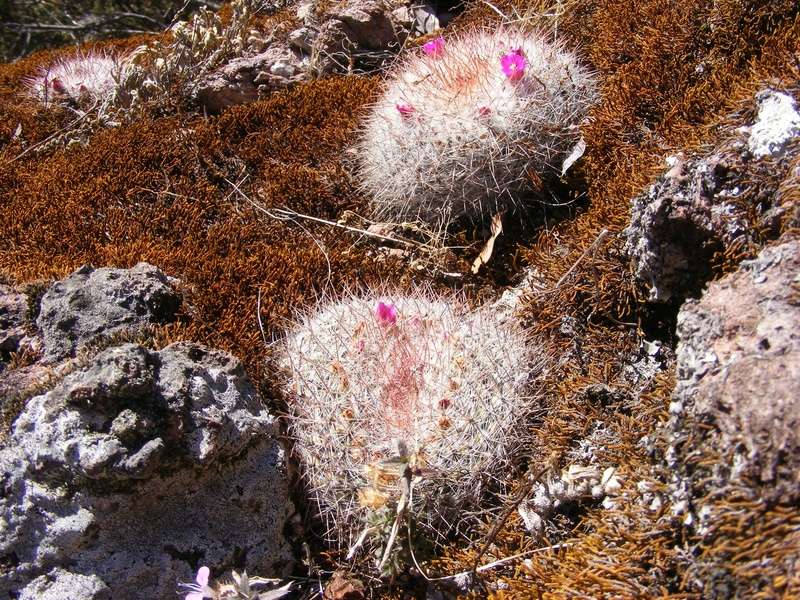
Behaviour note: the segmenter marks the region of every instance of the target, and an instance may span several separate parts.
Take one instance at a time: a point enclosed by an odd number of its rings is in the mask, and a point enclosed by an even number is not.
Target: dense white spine
[[[408,54],[388,76],[385,91],[368,116],[358,145],[359,173],[363,189],[371,197],[375,213],[387,220],[417,220],[443,225],[460,218],[482,219],[515,203],[515,195],[531,186],[531,181],[559,171],[562,162],[580,138],[578,127],[596,96],[593,78],[572,54],[530,32],[502,28],[494,32],[478,30],[438,40]]]
[[[469,311],[458,298],[435,298],[421,293],[380,302],[377,298],[356,297],[322,307],[318,312],[304,316],[284,341],[280,362],[290,376],[286,385],[290,400],[290,430],[304,467],[307,482],[332,542],[350,545],[376,512],[396,506],[401,493],[402,470],[408,465],[415,477],[415,489],[411,511],[421,536],[438,543],[464,515],[463,509],[475,509],[489,481],[503,479],[512,454],[525,438],[525,417],[533,410],[534,400],[529,394],[529,384],[536,357],[523,332],[512,320],[501,320],[488,310]]]
[[[58,102],[89,103],[110,101],[114,94],[121,75],[122,59],[108,53],[91,51],[62,58],[50,65],[41,68],[24,82],[29,95],[37,99],[45,105]]]

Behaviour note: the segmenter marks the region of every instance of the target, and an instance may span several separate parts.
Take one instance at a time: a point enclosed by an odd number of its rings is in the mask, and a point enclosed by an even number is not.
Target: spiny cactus
[[[593,78],[571,53],[533,33],[517,29],[502,28],[494,32],[475,30],[445,39],[432,40],[400,62],[388,75],[385,92],[371,110],[356,148],[360,178],[378,216],[388,220],[418,220],[444,226],[461,217],[480,220],[514,204],[515,195],[557,171],[580,137],[578,127],[596,96]]]
[[[121,76],[124,58],[107,52],[97,51],[88,51],[61,58],[52,64],[39,68],[35,74],[24,81],[24,85],[29,95],[46,105],[65,102],[82,105],[89,105],[109,102],[112,98]]]
[[[434,298],[424,292],[384,301],[366,297],[352,297],[302,317],[283,343],[278,362],[290,375],[286,384],[291,409],[290,430],[318,511],[327,526],[328,540],[351,547],[361,531],[386,532],[397,512],[408,512],[421,538],[437,544],[466,517],[465,508],[473,512],[490,482],[503,479],[511,456],[524,438],[524,421],[536,402],[527,392],[536,356],[520,328],[511,319],[501,320],[486,308],[470,312],[459,298]],[[385,553],[386,538],[373,549]]]

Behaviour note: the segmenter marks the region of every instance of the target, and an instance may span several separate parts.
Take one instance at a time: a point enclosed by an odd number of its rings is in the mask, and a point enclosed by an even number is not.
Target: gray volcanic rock
[[[197,91],[198,99],[209,111],[219,112],[230,106],[256,101],[260,95],[309,79],[309,57],[304,55],[298,50],[276,43],[258,54],[236,58],[212,73],[199,83]]]
[[[781,222],[795,220],[794,226],[799,225],[796,208],[792,216],[792,201],[783,202],[781,184],[797,177],[791,166],[800,154],[800,115],[791,96],[772,90],[764,90],[755,97],[759,115],[752,124],[727,131],[726,138],[705,154],[686,156],[680,153],[667,159],[669,169],[647,192],[633,199],[630,225],[625,231],[627,238],[626,250],[632,259],[636,278],[647,289],[651,302],[668,302],[699,294],[704,283],[710,278],[713,258],[719,252],[734,253],[757,242],[758,233],[774,238],[780,234]],[[749,204],[742,204],[740,197],[749,197]]]
[[[97,270],[89,266],[83,266],[66,278],[53,284],[43,296],[37,323],[42,335],[46,360],[55,362],[73,356],[85,345],[124,330],[136,329],[151,323],[162,323],[173,320],[181,302],[180,297],[173,287],[174,282],[155,267],[146,263],[140,263],[130,269],[101,268]]]
[[[685,463],[710,452],[721,457],[714,464],[714,487],[724,488],[724,482],[737,481],[758,489],[761,496],[795,498],[800,494],[800,314],[800,241],[789,241],[762,251],[755,260],[745,261],[737,272],[711,284],[700,300],[686,301],[678,316],[677,384],[670,409],[672,446],[667,458],[670,468],[683,476],[685,484],[693,485],[692,479],[710,480],[705,470],[695,471]]]
[[[68,375],[47,393],[31,398],[15,422],[9,441],[0,450],[0,470],[3,474],[0,503],[0,564],[11,566],[0,569],[0,597],[16,591],[22,598],[121,599],[173,599],[178,581],[192,581],[195,569],[205,563],[217,573],[234,567],[264,576],[281,575],[291,557],[282,529],[292,510],[288,495],[282,450],[273,435],[274,423],[237,359],[192,343],[178,343],[156,352],[131,343],[107,349]]]
[[[26,330],[28,306],[28,300],[25,294],[9,286],[0,284],[0,352],[16,352],[22,339],[26,337]]]
[[[393,0],[389,2],[378,2],[374,0],[351,0],[331,6],[326,11],[317,11],[311,3],[303,3],[298,6],[297,15],[304,25],[288,33],[285,40],[271,39],[267,46],[231,60],[197,83],[197,97],[207,110],[217,112],[233,105],[251,102],[274,91],[333,72],[372,71],[379,68],[400,49],[413,28],[415,16],[407,0]],[[428,28],[435,19],[435,15],[427,14]]]
[[[389,3],[370,0],[351,0],[329,14],[317,28],[318,32],[313,41],[311,52],[313,65],[316,71],[322,73],[343,70],[347,65],[371,68],[379,68],[386,59],[390,57],[401,48],[413,25],[413,16],[406,2]],[[313,21],[306,19],[306,25],[312,25]]]

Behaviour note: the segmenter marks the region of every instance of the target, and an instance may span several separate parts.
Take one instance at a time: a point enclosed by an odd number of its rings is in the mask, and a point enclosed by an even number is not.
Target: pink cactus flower
[[[395,104],[396,108],[399,113],[403,119],[408,119],[414,114],[415,110],[412,105],[404,104]]]
[[[397,310],[394,305],[385,303],[381,301],[377,304],[375,311],[376,317],[379,323],[386,326],[395,324],[397,320]]]
[[[435,58],[440,57],[444,50],[445,40],[441,36],[426,43],[422,46],[423,52],[427,55]]]
[[[522,48],[516,48],[518,49],[513,49],[508,53],[503,55],[500,59],[501,67],[503,72],[510,81],[514,82],[519,81],[523,76],[527,63]]]
[[[215,598],[215,591],[208,585],[210,570],[206,565],[199,568],[196,577],[196,583],[189,584],[181,583],[180,586],[186,589],[190,593],[186,593],[185,600],[202,600],[206,598]]]
[[[483,117],[488,117],[491,113],[492,112],[490,108],[486,106],[480,106],[478,110],[479,115]]]

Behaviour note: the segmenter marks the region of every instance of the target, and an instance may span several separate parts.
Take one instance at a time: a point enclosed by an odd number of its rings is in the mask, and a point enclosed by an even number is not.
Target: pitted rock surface
[[[416,14],[407,0],[392,0],[385,2],[370,0],[350,0],[332,6],[325,11],[319,11],[310,3],[301,3],[297,8],[297,17],[304,24],[281,39],[271,40],[267,46],[232,60],[197,83],[197,97],[208,111],[218,112],[230,106],[250,102],[277,90],[333,72],[362,72],[377,70],[402,47],[404,42],[422,17]],[[424,16],[427,28],[432,29],[438,22],[432,8],[428,7],[429,11]]]
[[[704,445],[720,453],[724,463],[715,466],[717,476],[723,479],[749,482],[768,498],[797,493],[800,476],[800,307],[800,241],[789,241],[762,251],[755,260],[743,262],[739,270],[710,285],[700,300],[687,301],[678,315],[678,381],[671,406],[673,446],[668,457],[671,466],[678,470],[688,459],[685,453],[695,453]]]
[[[20,291],[10,286],[0,284],[0,352],[16,352],[22,339],[26,337],[26,330],[28,306],[28,300],[26,295]]]
[[[790,198],[785,203],[780,188],[797,176],[792,166],[800,155],[800,138],[794,133],[780,138],[780,142],[760,144],[758,154],[752,148],[752,136],[761,129],[762,121],[758,120],[731,132],[727,139],[705,154],[688,156],[680,153],[667,159],[669,168],[647,192],[633,199],[631,221],[625,232],[627,238],[626,249],[632,260],[637,281],[648,290],[650,301],[663,303],[697,296],[711,276],[713,256],[720,252],[733,252],[755,245],[757,231],[773,239],[789,227],[793,218],[798,226],[796,204]],[[755,97],[759,105],[778,93],[765,89]],[[754,182],[774,181],[775,187],[752,187]],[[737,199],[741,196],[750,198],[750,205],[745,206]]]
[[[116,599],[174,599],[177,581],[191,581],[198,564],[207,564],[219,572],[232,567],[267,576],[281,574],[292,557],[281,532],[291,511],[282,450],[273,436],[274,423],[237,359],[192,343],[177,343],[156,352],[131,343],[107,349],[68,375],[49,392],[31,398],[15,422],[9,440],[0,450],[0,470],[4,475],[0,500],[0,556],[14,568],[0,569],[0,597],[16,591],[26,598]]]
[[[163,323],[173,320],[182,300],[173,287],[174,282],[158,269],[146,263],[140,263],[130,269],[82,267],[66,278],[53,284],[43,296],[37,323],[43,339],[45,358],[53,363],[74,356],[82,347],[103,337],[107,337],[124,330],[136,329],[148,324]]]

